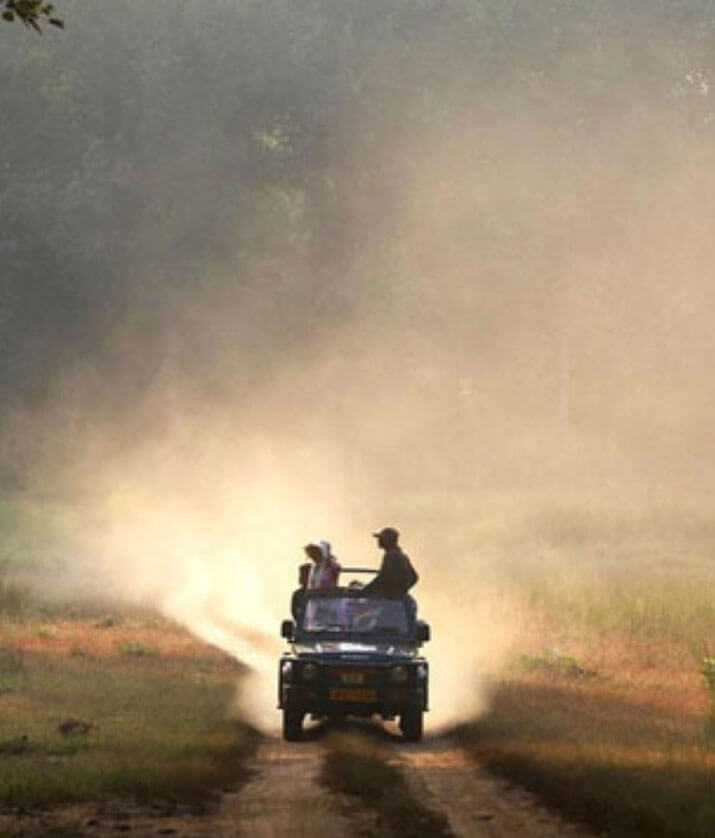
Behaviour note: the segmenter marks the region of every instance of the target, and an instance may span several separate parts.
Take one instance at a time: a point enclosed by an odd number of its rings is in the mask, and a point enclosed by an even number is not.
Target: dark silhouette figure
[[[378,540],[378,545],[384,552],[381,567],[376,577],[362,590],[366,596],[382,596],[394,598],[404,596],[417,582],[419,578],[411,563],[409,558],[398,545],[399,533],[394,527],[386,527],[373,535]]]
[[[305,598],[305,592],[307,588],[311,569],[311,565],[307,563],[299,565],[298,580],[299,586],[294,592],[291,599],[291,612],[293,619],[297,621],[303,606]]]

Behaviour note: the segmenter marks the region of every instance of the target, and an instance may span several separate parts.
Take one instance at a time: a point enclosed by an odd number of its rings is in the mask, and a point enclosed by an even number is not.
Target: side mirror
[[[425,622],[421,621],[417,621],[416,628],[416,636],[419,643],[424,643],[429,641],[431,637],[430,625]]]
[[[288,640],[292,640],[294,636],[294,624],[292,620],[287,619],[282,621],[281,626],[280,633],[282,637]]]

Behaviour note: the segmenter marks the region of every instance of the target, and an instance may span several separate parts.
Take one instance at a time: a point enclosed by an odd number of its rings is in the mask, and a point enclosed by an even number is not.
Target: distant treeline
[[[103,410],[137,399],[168,360],[187,374],[200,370],[208,388],[220,391],[222,375],[204,375],[231,356],[231,378],[248,388],[282,353],[297,352],[315,329],[365,315],[380,329],[399,328],[421,340],[444,333],[458,355],[464,339],[481,358],[490,356],[499,324],[516,312],[544,321],[555,378],[553,400],[564,403],[569,369],[589,368],[591,351],[606,339],[561,334],[557,314],[574,297],[571,283],[592,283],[582,260],[624,259],[620,284],[637,263],[656,289],[659,224],[650,227],[653,188],[659,213],[671,198],[658,193],[658,181],[675,173],[683,184],[669,224],[682,226],[688,259],[673,262],[687,288],[689,259],[703,262],[715,113],[715,13],[711,3],[568,0],[180,0],[68,2],[57,9],[67,28],[38,34],[15,26],[0,26],[0,404],[4,414],[40,408],[67,369],[111,355],[118,339],[141,346],[140,356],[102,385]],[[433,213],[438,199],[450,221],[448,250],[412,255],[404,217],[419,217],[422,201]],[[420,181],[419,162],[430,161],[431,143],[449,148],[465,131],[465,165],[431,181],[436,193],[406,187]],[[681,328],[678,307],[641,291],[625,300],[642,300],[649,338],[663,346]],[[18,434],[3,447],[5,485],[23,480]],[[226,319],[218,331],[191,320],[190,309],[222,310]],[[594,297],[612,290],[600,280],[588,286]],[[375,271],[380,255],[389,252],[391,269]],[[456,363],[454,378],[469,378],[468,364]],[[434,312],[445,298],[452,301],[442,321]],[[606,299],[604,321],[621,316]],[[465,202],[465,178],[475,205],[462,213]],[[407,256],[395,260],[402,236]],[[630,358],[637,370],[651,361]]]

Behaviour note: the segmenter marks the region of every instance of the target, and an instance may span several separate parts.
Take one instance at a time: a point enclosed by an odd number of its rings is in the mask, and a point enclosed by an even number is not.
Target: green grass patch
[[[431,809],[418,797],[401,772],[396,766],[387,761],[386,754],[363,740],[352,737],[334,736],[328,742],[328,752],[322,768],[321,780],[331,790],[358,798],[362,805],[373,811],[377,816],[377,834],[382,837],[423,838],[427,835],[437,838],[447,838],[453,834],[444,815]]]
[[[519,659],[519,669],[528,672],[534,672],[549,676],[571,679],[580,679],[596,677],[598,673],[581,662],[573,656],[554,648],[544,650],[538,654],[524,654]]]
[[[23,655],[19,652],[10,648],[4,648],[0,646],[0,695],[18,690],[23,682],[25,672]]]
[[[710,704],[707,716],[703,726],[703,737],[706,744],[710,747],[715,747],[715,658],[709,656],[704,658],[701,662],[699,670],[708,690]]]
[[[144,660],[145,654],[98,657],[70,653],[28,652],[23,654],[0,648],[0,684],[7,683],[6,691],[0,690],[0,806],[33,806],[121,795],[141,801],[159,798],[180,799],[184,802],[207,802],[217,789],[240,780],[243,760],[256,749],[256,734],[248,727],[228,717],[237,677],[233,663],[217,663],[215,651],[207,652],[210,662],[201,657],[202,648],[197,642],[196,658]],[[64,725],[67,720],[79,720],[87,725]]]
[[[715,586],[715,578],[707,572],[675,573],[652,570],[636,576],[616,575],[606,578],[596,578],[595,565],[575,573],[546,574],[522,581],[522,592],[527,605],[557,626],[564,626],[591,636],[616,635],[624,639],[637,642],[646,639],[674,642],[701,654],[705,643],[710,640],[715,619],[715,598],[711,595]]]

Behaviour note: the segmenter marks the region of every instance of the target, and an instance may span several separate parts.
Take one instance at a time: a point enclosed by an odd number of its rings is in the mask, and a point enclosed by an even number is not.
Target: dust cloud
[[[298,565],[305,559],[300,546],[321,536],[330,539],[342,563],[378,567],[380,556],[370,532],[388,521],[404,522],[404,545],[412,554],[421,575],[418,597],[422,616],[433,625],[434,639],[427,651],[432,664],[433,726],[470,716],[484,707],[486,676],[495,672],[514,634],[508,599],[502,591],[494,594],[477,575],[477,563],[463,559],[460,566],[426,546],[445,523],[439,520],[422,521],[402,496],[389,497],[368,474],[352,475],[344,469],[344,454],[337,442],[268,438],[233,439],[228,426],[200,411],[173,437],[147,443],[134,453],[100,454],[100,467],[78,477],[70,515],[76,553],[64,566],[60,591],[54,578],[55,596],[150,605],[251,668],[254,674],[241,680],[237,705],[239,713],[268,730],[276,727],[275,696],[276,661],[285,643],[277,637],[280,620],[289,616],[289,597],[296,586]]]
[[[715,462],[711,360],[715,355],[712,215],[715,171],[708,97],[690,89],[687,67],[676,68],[663,91],[648,88],[648,60],[632,52],[625,58],[619,37],[602,32],[601,76],[574,75],[582,55],[575,43],[539,88],[525,61],[495,76],[479,97],[466,95],[438,127],[399,126],[400,113],[423,108],[419,78],[392,118],[369,111],[339,114],[347,169],[360,174],[350,183],[348,255],[303,297],[292,297],[291,284],[307,283],[317,266],[300,246],[281,265],[282,285],[265,296],[248,281],[258,275],[230,245],[246,233],[221,229],[222,257],[177,292],[168,278],[152,279],[158,305],[116,328],[102,357],[76,365],[59,379],[54,402],[22,420],[40,441],[35,480],[51,482],[72,507],[76,551],[67,565],[67,590],[150,604],[256,670],[262,691],[243,695],[243,705],[272,720],[279,621],[286,616],[305,542],[326,537],[343,563],[378,565],[372,530],[395,525],[422,579],[415,591],[422,616],[432,624],[433,723],[453,723],[481,711],[488,699],[485,685],[519,637],[519,569],[541,549],[551,519],[534,511],[671,505],[706,492]],[[298,187],[285,187],[280,197],[298,227],[307,199]],[[128,403],[118,396],[128,370],[146,372],[145,386]]]

